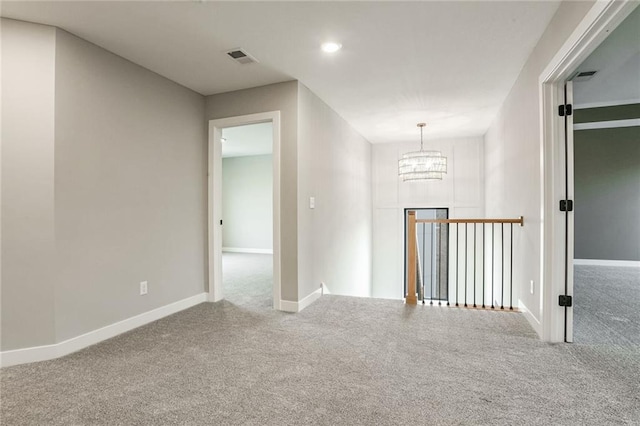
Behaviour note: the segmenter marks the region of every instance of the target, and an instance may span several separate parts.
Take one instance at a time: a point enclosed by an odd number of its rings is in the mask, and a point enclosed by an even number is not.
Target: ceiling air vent
[[[576,82],[581,82],[590,80],[597,72],[598,71],[579,71],[569,80]]]
[[[226,53],[231,59],[240,64],[247,64],[259,62],[255,58],[246,52],[239,48],[238,48],[227,51]]]

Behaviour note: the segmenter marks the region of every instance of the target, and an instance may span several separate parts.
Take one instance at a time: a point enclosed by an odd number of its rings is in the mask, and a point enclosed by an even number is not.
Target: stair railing
[[[448,275],[448,288],[447,305],[489,309],[505,309],[514,310],[513,271],[513,253],[514,243],[513,224],[525,225],[523,216],[516,219],[416,219],[416,211],[409,211],[407,223],[407,267],[407,293],[404,301],[409,305],[416,305],[418,300],[416,296],[418,280],[419,256],[417,245],[417,223],[449,225],[455,232],[449,232],[449,263],[454,273]],[[505,232],[505,224],[509,232]]]

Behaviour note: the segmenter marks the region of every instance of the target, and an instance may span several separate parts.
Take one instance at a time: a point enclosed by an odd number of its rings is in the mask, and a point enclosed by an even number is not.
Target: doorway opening
[[[272,303],[273,255],[273,122],[264,122],[223,128],[221,140],[222,166],[222,278],[224,298],[235,304],[247,306],[270,307]]]
[[[574,107],[572,100],[572,79],[585,59],[633,12],[637,5],[630,2],[617,2],[613,0],[594,4],[583,20],[540,75],[540,99],[542,107],[541,163],[544,181],[542,187],[543,211],[541,260],[542,264],[541,327],[543,340],[554,342],[572,342],[574,334],[574,242],[574,208],[578,208],[574,195],[573,131]]]
[[[403,294],[407,294],[408,276],[410,259],[416,259],[416,279],[417,297],[424,305],[428,300],[431,305],[435,302],[439,304],[449,301],[448,286],[449,264],[448,256],[449,250],[449,229],[448,224],[430,223],[416,223],[416,248],[417,252],[415,256],[409,256],[409,242],[407,236],[407,226],[410,211],[415,213],[415,219],[448,219],[448,208],[406,208],[404,224],[405,230],[405,269],[404,289]]]
[[[215,302],[227,297],[235,304],[280,308],[280,111],[275,111],[209,121],[209,300]]]
[[[572,139],[569,170],[573,172],[574,214],[573,269],[573,336],[569,336],[575,342],[585,344],[603,344],[621,346],[640,346],[640,232],[640,104],[640,8],[637,8],[581,63],[567,84],[571,86],[573,97]]]

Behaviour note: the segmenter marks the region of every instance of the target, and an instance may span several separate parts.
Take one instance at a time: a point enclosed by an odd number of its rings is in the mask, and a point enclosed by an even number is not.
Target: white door
[[[574,247],[574,216],[573,211],[574,189],[574,157],[573,134],[573,89],[571,80],[565,83],[564,98],[564,106],[564,111],[565,133],[565,145],[564,149],[565,165],[565,177],[564,175],[565,187],[564,211],[565,219],[565,288],[564,295],[569,296],[571,301],[570,303],[566,303],[564,317],[565,318],[564,337],[565,342],[573,342],[573,269]]]

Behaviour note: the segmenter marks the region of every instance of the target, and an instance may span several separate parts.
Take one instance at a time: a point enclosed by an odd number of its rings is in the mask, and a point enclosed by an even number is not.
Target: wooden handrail
[[[517,219],[415,219],[415,223],[455,223],[460,223],[464,224],[469,223],[509,223],[524,225],[524,220],[523,216],[519,216],[521,217]],[[410,210],[409,214],[413,213]]]
[[[417,305],[417,245],[416,228],[418,223],[453,224],[518,224],[524,227],[524,217],[522,216],[516,219],[416,219],[416,211],[408,211],[406,234],[408,247],[407,248],[407,293],[405,296],[405,303],[408,305]],[[474,308],[475,306],[475,298],[474,300]]]

